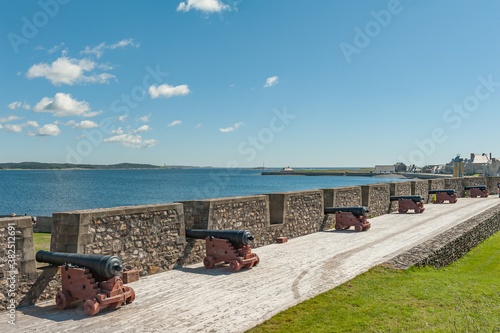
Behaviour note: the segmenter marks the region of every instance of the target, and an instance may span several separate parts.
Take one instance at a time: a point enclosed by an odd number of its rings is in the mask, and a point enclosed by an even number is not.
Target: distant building
[[[414,165],[409,165],[407,168],[407,172],[412,173],[422,173],[422,169],[413,164]]]
[[[500,176],[500,159],[494,158],[493,158],[486,164],[485,171],[485,175],[488,176]]]
[[[486,174],[488,167],[491,163],[492,158],[490,153],[489,155],[484,153],[482,154],[477,154],[471,153],[470,160],[465,160],[464,167],[465,174],[469,175],[480,174]]]
[[[438,165],[427,165],[422,168],[422,172],[424,173],[441,174],[445,174],[446,164],[440,164]]]
[[[438,165],[426,165],[422,168],[422,172],[425,173],[430,173],[434,174],[437,173]]]
[[[400,162],[399,162],[394,165],[396,173],[397,172],[405,172],[407,171],[407,167],[404,163]]]
[[[439,174],[443,174],[446,173],[446,164],[441,164],[439,165],[438,165],[435,173]]]
[[[392,173],[396,171],[395,166],[396,165],[376,165],[375,168],[375,173]]]

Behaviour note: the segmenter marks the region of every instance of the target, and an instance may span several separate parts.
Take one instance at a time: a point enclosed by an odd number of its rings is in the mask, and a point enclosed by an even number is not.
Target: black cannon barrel
[[[446,193],[449,195],[451,195],[456,194],[456,190],[452,189],[444,189],[440,190],[429,190],[428,192],[429,194]]]
[[[390,201],[404,200],[405,199],[411,200],[415,202],[420,202],[424,200],[425,199],[421,196],[417,195],[410,195],[408,196],[392,196],[390,197]]]
[[[249,245],[250,241],[255,240],[250,231],[246,230],[214,230],[192,229],[186,229],[186,237],[190,238],[199,239],[205,239],[211,237],[221,239],[225,239],[229,240],[232,244],[237,246],[244,245]]]
[[[356,215],[361,216],[366,216],[366,215],[369,211],[366,207],[362,206],[358,206],[360,207],[328,207],[324,209],[324,213],[327,214],[333,214],[337,212],[350,212]]]
[[[107,255],[97,255],[73,253],[51,252],[41,250],[36,253],[36,260],[39,262],[47,263],[55,265],[71,265],[88,268],[92,273],[107,278],[111,278],[118,275],[122,271],[123,267],[121,259],[119,257]]]
[[[475,186],[468,186],[464,188],[465,190],[474,189],[479,189],[484,190],[488,189],[488,187],[484,185],[479,185]]]

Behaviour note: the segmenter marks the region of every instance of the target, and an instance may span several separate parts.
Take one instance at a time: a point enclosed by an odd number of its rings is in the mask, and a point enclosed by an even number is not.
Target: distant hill
[[[159,166],[148,164],[144,164],[124,163],[109,165],[101,165],[81,164],[59,163],[50,163],[28,162],[23,162],[19,163],[0,163],[0,169],[46,169],[50,170],[65,169],[129,169],[174,169],[187,168],[182,166]]]

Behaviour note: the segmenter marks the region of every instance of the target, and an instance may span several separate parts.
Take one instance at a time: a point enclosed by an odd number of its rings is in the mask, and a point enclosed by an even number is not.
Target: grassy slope
[[[40,250],[44,250],[48,251],[50,248],[50,244],[51,234],[49,233],[33,233],[35,248],[35,253]]]
[[[34,242],[35,248],[35,254],[40,250],[50,251],[50,246],[51,234],[49,233],[33,233]],[[44,266],[46,266],[46,264],[36,262],[37,266],[37,267]]]
[[[500,233],[497,233],[457,262],[446,268],[438,270],[430,267],[422,268],[412,268],[406,271],[392,270],[379,266],[336,288],[278,314],[265,323],[254,328],[251,332],[397,332],[401,331],[452,332],[485,332],[500,331]]]

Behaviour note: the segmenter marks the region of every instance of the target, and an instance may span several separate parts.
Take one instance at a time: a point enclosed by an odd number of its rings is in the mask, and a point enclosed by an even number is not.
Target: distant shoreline
[[[89,170],[172,170],[191,169],[195,169],[195,167],[191,168],[173,168],[163,167],[159,167],[157,168],[0,168],[0,171],[57,171],[80,170],[84,170],[82,171]]]
[[[20,162],[18,163],[0,163],[0,170],[125,170],[168,169],[177,169],[198,168],[191,166],[174,165],[168,166],[161,166],[148,164],[130,163],[123,163],[107,165],[78,164],[66,163],[52,163],[30,162]]]

